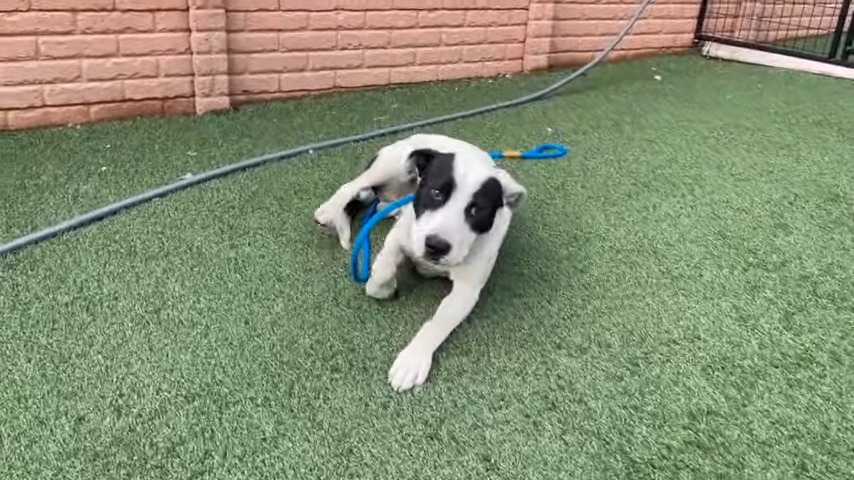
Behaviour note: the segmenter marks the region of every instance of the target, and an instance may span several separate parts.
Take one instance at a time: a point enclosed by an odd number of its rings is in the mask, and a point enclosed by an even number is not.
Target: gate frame
[[[854,15],[854,8],[852,8],[852,0],[843,0],[836,24],[833,30],[830,47],[823,53],[811,53],[783,47],[723,37],[717,35],[704,32],[709,5],[713,0],[702,0],[696,23],[694,35],[694,43],[699,44],[709,42],[765,52],[848,67],[854,69]],[[851,16],[847,32],[844,26]]]

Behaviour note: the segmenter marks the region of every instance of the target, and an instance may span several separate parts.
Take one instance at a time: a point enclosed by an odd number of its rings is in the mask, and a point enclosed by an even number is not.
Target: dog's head
[[[428,148],[414,150],[410,155],[410,162],[416,174],[417,184],[413,206],[416,218],[412,233],[413,248],[416,255],[430,262],[449,267],[462,263],[479,237],[491,232],[497,216],[516,209],[526,197],[526,190],[506,172],[496,167],[487,153],[477,149],[465,149],[443,152]]]

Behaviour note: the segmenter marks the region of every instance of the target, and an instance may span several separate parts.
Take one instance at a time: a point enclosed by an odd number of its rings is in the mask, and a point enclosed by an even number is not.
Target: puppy
[[[387,203],[413,192],[416,200],[399,210],[395,221],[371,267],[371,275],[365,287],[367,295],[379,299],[387,299],[395,293],[397,286],[397,270],[408,259],[421,275],[429,277],[443,276],[452,280],[452,290],[397,357],[389,370],[388,381],[395,390],[402,391],[423,385],[430,371],[434,352],[473,309],[490,275],[514,213],[527,196],[526,190],[505,171],[497,167],[487,152],[465,141],[435,134],[416,134],[381,148],[366,169],[357,177],[342,186],[314,212],[315,222],[335,232],[343,248],[349,250],[354,216],[376,199]]]

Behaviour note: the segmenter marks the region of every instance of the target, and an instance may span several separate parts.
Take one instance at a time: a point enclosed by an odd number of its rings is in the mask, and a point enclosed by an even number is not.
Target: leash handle
[[[512,150],[497,150],[490,152],[490,156],[494,159],[517,159],[534,160],[559,158],[565,156],[568,152],[568,148],[561,144],[545,143],[526,151]]]

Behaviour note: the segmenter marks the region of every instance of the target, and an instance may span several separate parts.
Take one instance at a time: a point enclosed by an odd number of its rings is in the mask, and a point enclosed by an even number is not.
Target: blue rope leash
[[[377,213],[378,201],[374,201],[366,212],[362,224],[361,229],[354,242],[350,262],[350,271],[355,283],[362,284],[367,282],[370,276],[371,254],[370,232],[383,219],[389,216],[402,207],[414,201],[415,195],[409,194],[389,204]],[[542,160],[564,157],[568,152],[568,148],[559,144],[543,144],[527,151],[509,150],[495,150],[488,153],[494,160],[507,159]]]

